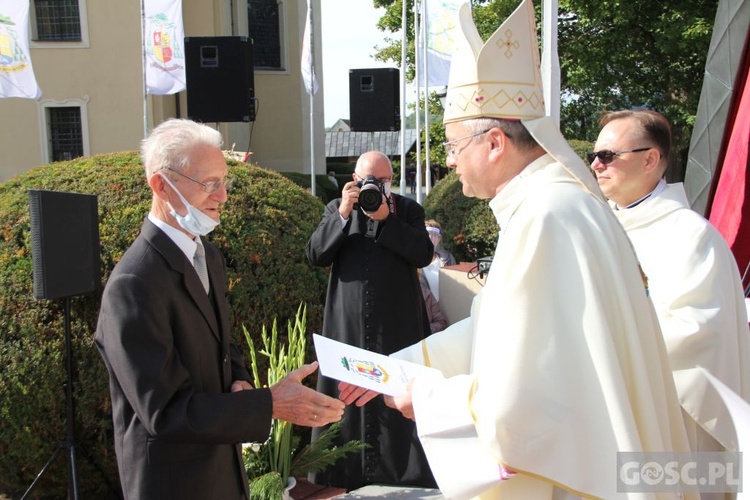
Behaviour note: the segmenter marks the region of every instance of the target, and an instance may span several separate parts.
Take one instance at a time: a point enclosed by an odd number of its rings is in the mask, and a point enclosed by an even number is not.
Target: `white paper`
[[[440,373],[436,369],[390,357],[363,349],[355,347],[324,337],[318,334],[313,334],[313,340],[321,374],[327,377],[342,381],[391,396],[400,396],[405,394],[408,381],[418,375]]]

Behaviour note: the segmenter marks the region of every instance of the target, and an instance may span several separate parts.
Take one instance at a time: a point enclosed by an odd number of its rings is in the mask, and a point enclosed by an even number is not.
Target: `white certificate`
[[[408,380],[418,375],[440,373],[436,369],[390,357],[363,349],[355,347],[324,337],[318,334],[313,334],[313,340],[321,374],[327,377],[342,381],[391,396],[402,396],[406,391]]]

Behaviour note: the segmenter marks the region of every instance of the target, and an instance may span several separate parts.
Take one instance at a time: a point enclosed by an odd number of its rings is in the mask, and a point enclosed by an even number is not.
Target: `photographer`
[[[321,222],[307,243],[307,257],[313,265],[332,266],[324,313],[323,335],[348,344],[387,355],[419,341],[431,333],[416,270],[430,263],[434,250],[425,227],[424,209],[414,201],[391,193],[392,169],[388,156],[372,150],[359,158],[351,181],[344,185],[341,198],[328,203]],[[434,487],[435,483],[417,438],[413,422],[386,406],[380,398],[362,408],[346,407],[338,444],[356,439],[371,445],[361,454],[349,457],[310,479],[315,483],[351,489],[374,483]],[[318,381],[318,391],[338,397],[338,382],[321,376]],[[313,440],[320,433],[313,432]]]

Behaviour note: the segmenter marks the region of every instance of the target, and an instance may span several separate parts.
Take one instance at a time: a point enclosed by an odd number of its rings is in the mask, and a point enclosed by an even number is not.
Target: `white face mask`
[[[166,203],[170,209],[170,213],[181,227],[190,233],[195,235],[204,236],[208,234],[219,225],[219,221],[215,220],[190,204],[165,175],[160,174],[164,180],[168,183],[177,194],[187,210],[187,215],[183,216],[177,213],[169,202]]]

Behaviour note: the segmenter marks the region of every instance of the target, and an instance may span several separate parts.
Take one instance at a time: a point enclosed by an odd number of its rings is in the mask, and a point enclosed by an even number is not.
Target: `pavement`
[[[350,492],[338,498],[345,499],[358,499],[362,500],[366,499],[379,500],[388,499],[411,500],[445,500],[439,490],[407,487],[400,487],[376,485],[370,485]]]

